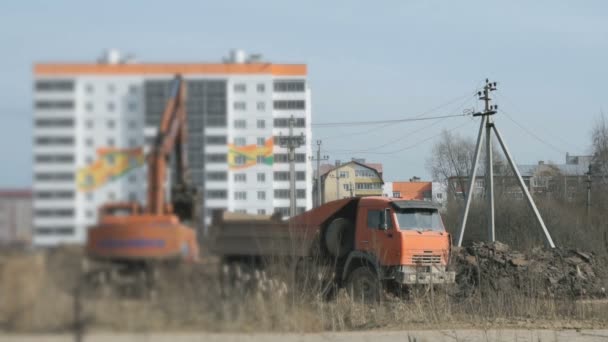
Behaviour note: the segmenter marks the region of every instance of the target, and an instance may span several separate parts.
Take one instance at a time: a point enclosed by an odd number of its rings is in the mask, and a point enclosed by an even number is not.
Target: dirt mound
[[[498,242],[493,243],[475,242],[471,246],[462,248],[453,248],[453,263],[457,272],[456,280],[458,295],[464,297],[472,295],[476,291],[492,290],[504,292],[513,291],[536,297],[559,298],[606,298],[607,281],[605,263],[592,253],[560,248],[550,249],[536,248],[528,253],[512,250],[508,245]]]

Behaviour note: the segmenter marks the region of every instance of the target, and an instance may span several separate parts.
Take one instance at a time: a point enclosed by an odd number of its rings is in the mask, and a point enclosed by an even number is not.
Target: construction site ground
[[[116,341],[136,341],[135,336],[151,341],[204,341],[263,340],[310,341],[321,339],[333,341],[388,340],[395,336],[414,336],[416,341],[435,340],[485,340],[489,333],[497,337],[490,340],[511,340],[518,336],[531,337],[535,340],[555,340],[550,336],[583,341],[606,338],[608,325],[608,299],[606,295],[606,260],[589,252],[562,249],[550,250],[539,248],[526,253],[515,251],[503,244],[476,243],[468,247],[453,250],[452,265],[457,273],[457,285],[420,289],[400,298],[389,294],[380,304],[371,305],[353,302],[342,290],[332,299],[326,300],[312,294],[294,293],[286,279],[264,272],[245,272],[230,284],[220,281],[222,269],[217,261],[210,257],[204,264],[162,268],[153,287],[139,293],[133,291],[124,293],[114,288],[92,288],[90,284],[83,283],[82,250],[76,247],[64,247],[46,251],[8,252],[0,256],[0,331],[6,333],[0,341],[63,341],[76,334],[87,335],[87,341],[104,340],[110,336]],[[347,331],[367,332],[354,335]]]

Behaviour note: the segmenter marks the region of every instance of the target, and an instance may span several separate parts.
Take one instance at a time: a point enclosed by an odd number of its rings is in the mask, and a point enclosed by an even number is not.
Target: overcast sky
[[[400,119],[420,115],[435,116],[455,114],[479,104],[471,94],[487,77],[500,83],[496,102],[506,113],[498,113],[496,120],[518,163],[535,163],[539,160],[562,162],[567,151],[573,154],[588,152],[590,129],[601,108],[608,110],[608,1],[504,1],[498,4],[486,1],[112,1],[57,1],[3,1],[0,5],[0,137],[1,170],[0,187],[23,187],[31,185],[32,95],[32,64],[46,61],[76,61],[93,62],[103,49],[113,47],[135,54],[140,61],[219,61],[232,47],[260,53],[271,62],[308,63],[312,102],[313,123]],[[432,143],[443,128],[474,137],[479,121],[464,117],[433,121],[334,128],[313,128],[313,139],[323,138],[324,153],[333,159],[347,160],[355,156],[384,164],[386,180],[406,180],[415,175],[425,178],[430,176],[425,166]],[[509,119],[507,114],[530,132],[525,131]]]

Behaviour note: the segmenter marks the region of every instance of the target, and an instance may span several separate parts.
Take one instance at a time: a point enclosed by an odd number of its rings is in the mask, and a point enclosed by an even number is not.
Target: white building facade
[[[191,178],[201,194],[201,210],[208,224],[214,208],[256,214],[289,213],[289,167],[286,150],[275,144],[275,136],[288,134],[290,117],[294,117],[294,134],[311,137],[310,89],[308,85],[306,64],[273,64],[259,61],[259,56],[246,57],[238,50],[221,63],[161,64],[138,63],[121,59],[117,52],[113,51],[96,63],[82,64],[37,64],[34,69],[35,82],[34,103],[34,245],[50,245],[85,242],[87,227],[96,224],[98,206],[111,201],[136,201],[146,204],[146,154],[154,138],[169,92],[171,81],[176,74],[181,74],[187,83],[188,149]],[[311,168],[308,158],[311,154],[310,138],[296,151],[296,207],[300,212],[311,208]]]

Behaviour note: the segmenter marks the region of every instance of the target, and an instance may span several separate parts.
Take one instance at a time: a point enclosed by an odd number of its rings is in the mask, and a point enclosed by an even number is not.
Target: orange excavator
[[[170,95],[163,113],[155,141],[147,157],[147,202],[144,206],[136,202],[107,203],[99,208],[99,223],[88,230],[86,250],[88,256],[91,260],[108,262],[114,266],[120,266],[121,271],[146,268],[156,262],[173,261],[198,261],[199,251],[196,231],[187,225],[194,225],[198,223],[197,214],[197,190],[189,181],[186,150],[187,134],[186,111],[186,86],[181,76],[177,75],[173,81]],[[167,199],[165,185],[168,166],[173,166],[174,181],[172,182],[170,203]]]

